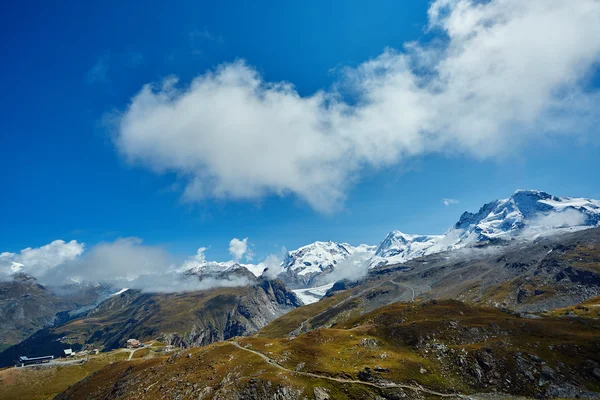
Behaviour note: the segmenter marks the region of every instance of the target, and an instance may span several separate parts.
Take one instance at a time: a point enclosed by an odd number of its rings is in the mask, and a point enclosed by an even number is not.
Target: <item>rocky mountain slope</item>
[[[278,336],[293,335],[316,328],[328,327],[350,315],[357,316],[398,301],[458,299],[473,304],[510,309],[523,314],[570,306],[600,295],[600,227],[571,233],[541,238],[531,243],[516,242],[502,247],[461,249],[452,252],[435,254],[411,260],[406,263],[372,269],[365,278],[357,282],[337,282],[322,300],[290,312],[270,324],[262,333]]]
[[[288,257],[283,264],[284,272],[282,277],[292,288],[307,288],[322,285],[326,276],[339,266],[341,262],[361,250],[370,255],[365,262],[371,268],[402,263],[419,257],[466,248],[501,245],[516,241],[531,241],[541,236],[549,236],[591,228],[600,225],[600,200],[554,196],[541,191],[529,190],[517,190],[512,196],[485,204],[477,213],[464,212],[457,223],[443,235],[413,235],[395,231],[390,232],[373,252],[374,247],[363,245],[356,248],[349,245],[332,242],[317,242],[289,253]]]
[[[92,306],[103,296],[106,289],[100,286],[82,287],[66,287],[60,288],[60,292],[46,287],[38,283],[35,278],[24,274],[17,274],[9,281],[0,282],[0,351],[23,340],[38,330],[68,317],[65,313]]]
[[[72,347],[77,350],[83,347],[106,349],[111,349],[124,346],[127,339],[132,338],[147,340],[157,339],[164,343],[185,347],[203,345],[236,336],[254,333],[274,319],[299,306],[298,298],[280,282],[261,279],[248,286],[218,288],[197,292],[173,294],[153,294],[130,290],[125,291],[108,299],[82,317],[71,320],[62,325],[41,330],[17,345],[10,347],[0,354],[0,366],[10,365],[19,355],[37,356],[51,354],[60,355],[63,348]]]
[[[121,399],[142,398],[265,399],[410,398],[423,399],[445,397],[482,399],[524,396],[531,398],[600,398],[600,308],[600,227],[559,235],[543,236],[529,242],[512,241],[500,246],[466,248],[425,256],[400,264],[374,268],[361,281],[337,281],[321,301],[293,309],[277,318],[249,337],[235,337],[252,331],[238,328],[240,309],[242,288],[225,288],[185,295],[145,295],[128,290],[110,299],[88,315],[37,337],[38,343],[75,342],[96,346],[102,343],[117,345],[130,336],[187,346],[213,342],[210,332],[216,332],[213,345],[183,350],[169,356],[111,364],[66,390],[57,399]],[[266,299],[275,299],[290,299],[290,292],[282,288]],[[256,311],[264,314],[268,303],[259,302]],[[266,280],[251,289],[265,291]],[[189,326],[198,326],[200,317],[204,328],[192,330]]]
[[[545,249],[535,248],[536,259],[522,260],[517,246],[525,246],[527,242],[544,240],[544,237],[592,227],[600,221],[600,201],[577,198],[560,198],[543,192],[519,190],[507,199],[493,201],[485,205],[476,213],[464,213],[456,224],[444,236],[409,235],[396,231],[390,233],[378,247],[363,245],[355,247],[344,243],[316,242],[290,252],[282,264],[283,272],[280,277],[290,288],[295,289],[306,302],[314,302],[329,289],[339,277],[335,271],[354,269],[363,265],[373,268],[400,265],[399,269],[419,293],[424,291],[444,293],[467,299],[481,296],[482,291],[488,294],[488,304],[506,304],[523,309],[536,307],[529,298],[560,298],[550,293],[563,294],[565,299],[578,300],[576,289],[563,289],[563,280],[549,281],[551,274],[529,272],[531,266],[541,262]],[[1,347],[14,344],[55,321],[57,313],[76,309],[94,303],[98,295],[91,292],[79,298],[58,296],[39,285],[17,281],[0,283],[0,328],[3,332]],[[251,265],[232,262],[219,263],[202,261],[181,272],[190,275],[197,275],[200,279],[226,277],[250,282],[262,274],[265,264]],[[516,246],[514,260],[508,265],[526,265],[522,267],[507,268],[502,262],[492,260],[493,256],[480,256],[487,253],[473,253],[478,260],[470,259],[472,249],[485,248],[491,255],[507,247]],[[439,278],[438,289],[411,271],[420,271],[427,265],[427,279]],[[481,290],[480,283],[469,289],[469,279],[482,275],[485,288]],[[467,272],[463,274],[453,261],[457,259],[466,259]],[[576,279],[569,270],[564,270],[565,276]],[[495,293],[489,292],[495,283],[499,283]],[[513,294],[508,301],[503,290]],[[549,260],[558,253],[543,256]],[[520,292],[511,290],[518,287]],[[552,261],[560,264],[562,260]]]
[[[497,309],[474,306],[455,301],[431,301],[420,303],[398,303],[377,309],[360,317],[349,316],[332,327],[314,330],[292,338],[256,336],[231,340],[207,347],[194,348],[165,357],[112,364],[67,389],[57,399],[209,399],[414,399],[467,398],[471,399],[508,398],[512,395],[534,398],[597,398],[600,390],[600,323],[597,319],[544,316],[534,319],[523,318],[513,313]]]

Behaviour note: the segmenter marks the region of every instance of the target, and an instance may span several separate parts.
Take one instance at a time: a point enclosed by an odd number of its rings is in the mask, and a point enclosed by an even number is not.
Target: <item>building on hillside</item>
[[[16,367],[23,367],[27,365],[38,364],[47,363],[54,359],[54,356],[50,356],[34,357],[30,358],[26,356],[21,356],[17,361],[15,364]]]
[[[143,347],[143,345],[139,340],[131,338],[127,340],[126,345],[127,348],[136,348]]]
[[[75,356],[75,354],[71,348],[67,349],[65,349],[63,350],[65,358],[66,357],[71,357]]]

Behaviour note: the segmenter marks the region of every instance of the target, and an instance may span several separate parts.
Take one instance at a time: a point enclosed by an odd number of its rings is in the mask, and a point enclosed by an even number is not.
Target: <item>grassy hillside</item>
[[[584,397],[594,391],[600,391],[600,377],[597,373],[600,362],[600,321],[587,318],[565,318],[550,316],[532,319],[496,309],[474,306],[454,301],[432,301],[421,303],[399,303],[381,308],[361,316],[338,323],[335,327],[317,329],[297,336],[276,338],[259,335],[184,351],[159,363],[143,362],[134,366],[119,364],[107,367],[63,393],[58,399],[144,398],[159,399],[169,396],[183,399],[212,398],[227,399],[232,398],[326,398],[317,396],[325,394],[330,398],[433,398],[490,392],[500,392],[519,396]]]
[[[600,319],[600,297],[596,297],[585,301],[577,305],[557,309],[549,311],[544,314],[552,316],[569,317],[578,317],[585,318]]]
[[[57,366],[53,367],[45,365],[41,366],[22,368],[8,368],[0,370],[0,398],[4,400],[41,400],[52,399],[59,393],[98,370],[112,363],[127,360],[129,353],[125,352],[110,352],[112,353],[91,357],[88,362],[79,365]]]

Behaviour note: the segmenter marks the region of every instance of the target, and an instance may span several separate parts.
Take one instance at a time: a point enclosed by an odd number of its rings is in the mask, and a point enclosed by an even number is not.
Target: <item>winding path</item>
[[[399,388],[417,391],[444,398],[454,398],[469,399],[469,397],[464,395],[452,393],[451,394],[438,392],[418,386],[414,386],[405,384],[398,384],[394,383],[384,384],[379,384],[371,382],[333,377],[307,372],[291,370],[279,364],[274,360],[262,353],[242,346],[238,342],[232,341],[227,342],[228,343],[242,350],[255,354],[274,367],[286,372],[310,377],[318,379],[323,379],[340,383],[357,384],[383,389],[394,388]]]
[[[393,280],[389,280],[388,282],[398,285],[400,285],[410,289],[412,291],[412,295],[411,302],[414,302],[416,296],[415,289],[412,287],[406,284],[399,282],[397,282]]]

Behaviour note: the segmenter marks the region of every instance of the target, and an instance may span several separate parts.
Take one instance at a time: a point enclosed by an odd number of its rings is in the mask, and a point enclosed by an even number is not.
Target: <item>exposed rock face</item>
[[[15,357],[23,354],[36,355],[47,352],[60,354],[61,349],[70,345],[96,347],[111,349],[124,346],[126,340],[133,337],[142,340],[158,339],[166,343],[181,347],[193,347],[248,334],[254,333],[274,319],[299,306],[300,303],[294,293],[288,290],[281,281],[261,279],[249,287],[217,288],[205,291],[174,294],[152,294],[131,290],[109,298],[85,316],[68,322],[61,326],[43,329],[25,341],[0,353],[0,365],[9,365]],[[58,338],[69,345],[55,344]],[[51,341],[54,345],[48,346]]]
[[[281,281],[262,279],[249,290],[243,289],[246,293],[240,296],[218,296],[208,304],[203,312],[211,316],[206,319],[198,318],[188,331],[183,333],[164,333],[157,336],[160,341],[180,347],[190,347],[204,345],[238,336],[242,336],[254,333],[274,319],[301,305],[293,292],[289,291]],[[224,317],[220,319],[213,316],[222,312]],[[230,305],[223,307],[216,303],[220,301]]]
[[[101,295],[103,288],[99,286],[93,287],[62,288],[60,294],[38,283],[34,277],[22,273],[14,276],[11,281],[0,282],[0,351],[23,340],[40,329],[60,322],[70,317],[65,312],[71,311],[94,304]]]

